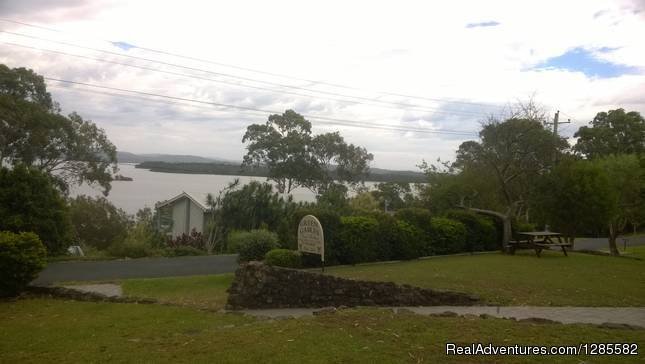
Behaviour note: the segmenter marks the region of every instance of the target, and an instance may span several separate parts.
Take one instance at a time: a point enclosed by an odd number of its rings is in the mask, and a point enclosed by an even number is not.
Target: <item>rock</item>
[[[429,315],[429,316],[440,317],[457,317],[458,315],[457,313],[450,311],[445,311],[441,313],[434,313]]]
[[[472,305],[481,301],[477,298],[464,293],[433,290],[385,282],[359,281],[330,276],[312,272],[268,266],[260,262],[251,262],[241,265],[229,290],[227,309],[260,308],[315,307],[343,306],[347,307],[360,306],[418,306],[441,305]]]

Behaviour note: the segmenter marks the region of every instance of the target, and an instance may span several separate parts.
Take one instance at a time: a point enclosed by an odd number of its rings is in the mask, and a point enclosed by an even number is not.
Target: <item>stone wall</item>
[[[260,308],[351,306],[422,306],[445,305],[473,305],[480,302],[479,298],[463,293],[431,290],[388,282],[375,282],[351,280],[312,272],[268,266],[258,261],[241,265],[236,272],[234,280],[228,291],[229,295],[227,305],[227,309]]]

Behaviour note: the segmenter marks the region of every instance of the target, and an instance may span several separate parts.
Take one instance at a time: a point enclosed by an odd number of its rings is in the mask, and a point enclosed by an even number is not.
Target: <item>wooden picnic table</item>
[[[514,254],[517,249],[531,249],[535,250],[537,257],[540,257],[541,251],[546,249],[557,248],[557,247],[561,248],[565,256],[568,256],[566,249],[571,247],[571,244],[562,242],[561,235],[560,233],[547,231],[532,231],[528,232],[519,232],[517,233],[525,239],[521,239],[509,242],[507,249],[510,254]],[[554,241],[555,238],[558,241]]]

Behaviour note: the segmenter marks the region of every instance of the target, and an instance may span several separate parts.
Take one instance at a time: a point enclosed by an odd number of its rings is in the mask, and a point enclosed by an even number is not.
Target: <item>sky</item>
[[[550,117],[560,109],[560,121],[572,120],[560,127],[561,136],[569,138],[599,112],[619,108],[645,112],[645,0],[497,1],[252,1],[244,0],[227,2],[136,0],[1,0],[0,5],[0,62],[11,67],[27,67],[48,78],[48,88],[65,113],[75,111],[100,126],[119,150],[137,153],[189,154],[240,161],[246,150],[242,140],[247,125],[265,122],[270,114],[292,109],[311,120],[314,133],[340,131],[347,142],[366,147],[374,156],[373,167],[414,170],[421,161],[451,160],[462,141],[477,139],[480,126],[490,115],[502,116],[509,106],[532,98],[544,107]]]

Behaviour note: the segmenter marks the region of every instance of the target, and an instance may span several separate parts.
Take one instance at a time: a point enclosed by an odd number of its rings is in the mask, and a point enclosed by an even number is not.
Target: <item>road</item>
[[[608,238],[576,238],[574,242],[574,250],[609,250],[608,242]],[[626,237],[627,243],[627,252],[629,252],[629,246],[636,246],[645,245],[645,235],[636,235],[638,236]],[[617,242],[618,248],[622,251],[624,246],[622,237],[618,237]]]
[[[130,278],[144,278],[231,273],[235,271],[238,267],[236,255],[216,255],[214,256],[197,256],[166,258],[148,258],[125,260],[97,261],[75,261],[50,263],[32,284],[47,285],[55,282],[76,281],[95,281]],[[608,250],[608,243],[606,238],[576,238],[575,243],[575,249]],[[627,252],[630,246],[645,245],[645,236],[627,237]],[[618,244],[621,251],[623,247],[622,238],[618,238]]]
[[[238,268],[237,255],[216,255],[212,256],[195,256],[164,258],[148,258],[124,260],[96,261],[74,261],[49,263],[32,284],[41,285],[48,285],[55,282],[74,281],[94,281],[131,278],[146,278],[227,273],[233,272]]]

